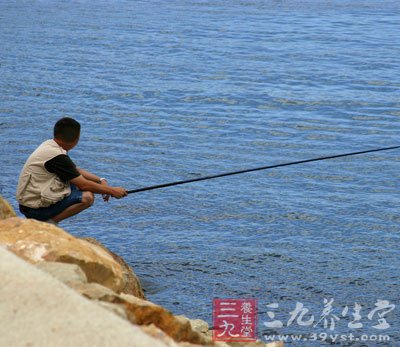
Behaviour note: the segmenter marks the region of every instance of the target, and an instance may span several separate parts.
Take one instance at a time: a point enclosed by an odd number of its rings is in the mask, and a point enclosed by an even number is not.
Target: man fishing
[[[118,199],[127,196],[127,191],[121,187],[110,187],[105,179],[100,177],[76,166],[68,155],[68,151],[75,147],[79,143],[81,124],[72,118],[66,117],[57,121],[54,127],[54,138],[43,142],[28,158],[20,174],[17,190],[17,198],[20,210],[26,217],[55,224],[65,219],[75,215],[90,207],[94,201],[94,193],[103,194],[103,198],[106,203],[111,196]]]

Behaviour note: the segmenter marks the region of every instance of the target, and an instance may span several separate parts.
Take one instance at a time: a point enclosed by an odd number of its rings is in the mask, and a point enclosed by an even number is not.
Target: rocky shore
[[[0,288],[0,346],[90,346],[183,347],[209,346],[224,347],[254,347],[258,346],[283,347],[283,343],[277,342],[266,344],[262,342],[233,343],[217,342],[212,341],[212,333],[205,321],[174,315],[166,309],[146,299],[139,280],[127,263],[96,240],[91,238],[76,238],[57,226],[33,220],[18,218],[9,203],[0,196],[0,276],[2,284]]]

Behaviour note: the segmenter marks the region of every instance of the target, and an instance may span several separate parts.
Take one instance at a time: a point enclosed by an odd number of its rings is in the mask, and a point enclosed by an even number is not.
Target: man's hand
[[[69,181],[78,187],[82,191],[89,191],[95,193],[101,194],[110,195],[115,198],[119,199],[128,195],[127,190],[121,187],[111,187],[107,185],[109,184],[103,183],[99,184],[91,180],[86,179],[83,175],[81,175]]]
[[[128,195],[127,190],[121,187],[112,187],[113,192],[111,194],[113,197],[119,199]]]
[[[110,198],[110,194],[102,194],[102,199],[103,197],[104,202],[108,202]],[[102,179],[100,184],[103,185],[108,186],[107,180],[103,179]]]

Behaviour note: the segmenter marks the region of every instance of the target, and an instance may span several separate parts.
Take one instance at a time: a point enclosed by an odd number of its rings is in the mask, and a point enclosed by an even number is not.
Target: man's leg
[[[75,215],[90,207],[94,202],[94,194],[90,192],[86,191],[85,191],[83,192],[82,193],[82,201],[83,202],[74,204],[68,207],[63,211],[57,215],[52,218],[53,221],[57,223],[65,219]]]

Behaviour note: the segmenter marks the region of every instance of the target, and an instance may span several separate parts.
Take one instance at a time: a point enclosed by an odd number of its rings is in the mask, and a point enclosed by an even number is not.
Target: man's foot
[[[50,219],[44,222],[51,224],[52,224],[56,226],[58,226],[58,223],[53,220],[54,219]]]

